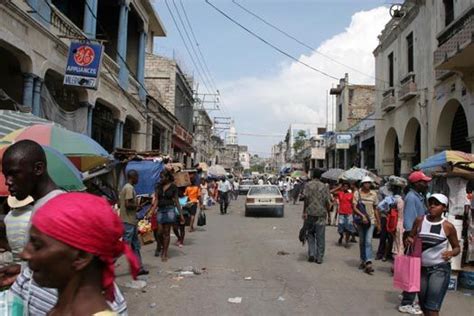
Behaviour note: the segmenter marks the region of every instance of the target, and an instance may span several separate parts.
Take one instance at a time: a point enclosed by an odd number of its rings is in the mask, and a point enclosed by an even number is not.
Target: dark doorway
[[[466,116],[462,106],[460,104],[457,109],[452,123],[451,132],[451,137],[450,141],[452,150],[457,150],[469,153],[471,153],[471,143],[467,140],[468,134],[468,128]]]

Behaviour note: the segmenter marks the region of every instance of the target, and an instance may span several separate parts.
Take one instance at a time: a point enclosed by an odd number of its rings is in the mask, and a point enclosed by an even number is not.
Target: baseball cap
[[[421,181],[429,182],[433,179],[432,178],[427,176],[421,171],[414,171],[409,175],[408,179],[410,183],[415,183]]]
[[[430,196],[429,200],[434,199],[435,199],[442,204],[446,205],[447,207],[449,202],[448,199],[444,194],[436,193]]]

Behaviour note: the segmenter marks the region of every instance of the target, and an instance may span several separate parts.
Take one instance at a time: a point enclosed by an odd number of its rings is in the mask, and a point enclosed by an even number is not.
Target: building
[[[336,126],[335,131],[338,132],[345,131],[374,111],[375,92],[374,94],[375,86],[373,85],[369,85],[349,84],[349,75],[346,73],[344,78],[340,79],[340,82],[337,87],[330,90],[330,94],[336,96]]]
[[[192,158],[194,151],[193,144],[194,112],[193,81],[192,77],[185,74],[175,60],[149,53],[146,56],[146,61],[145,80],[147,89],[152,96],[161,100],[164,107],[176,117],[178,122],[174,129],[171,146],[172,150],[171,154],[176,162],[184,163],[186,167],[190,167],[193,163]]]
[[[326,168],[326,140],[324,134],[320,134],[309,138],[311,139],[306,140],[302,150],[295,154],[295,161],[299,162],[303,164],[303,169],[308,173],[315,169],[320,168]]]
[[[419,1],[411,0],[405,2],[388,23],[379,37],[379,44],[374,52],[376,63],[376,117],[380,118],[375,124],[376,167],[381,175],[400,174],[408,174],[414,165],[433,154],[448,149],[472,152],[474,137],[474,108],[470,105],[474,104],[474,64],[472,60],[474,20],[474,0],[456,1],[452,0],[434,1]]]
[[[286,156],[287,148],[287,143],[283,141],[281,141],[277,144],[272,146],[270,164],[271,169],[275,172],[279,172],[281,168],[285,165],[286,161],[285,156]]]
[[[295,151],[295,141],[297,141],[298,137],[303,136],[302,138],[306,139],[310,139],[311,137],[319,135],[324,134],[326,130],[325,127],[318,126],[317,124],[309,124],[296,123],[290,124],[285,138],[286,146],[285,161],[293,161],[295,158],[296,149]]]
[[[250,154],[247,146],[239,146],[239,161],[241,166],[244,171],[250,169]]]
[[[237,134],[235,126],[235,122],[232,120],[230,124],[229,131],[226,136],[225,143],[229,145],[237,145],[238,143],[238,141]]]
[[[212,149],[212,143],[211,138],[213,130],[213,122],[209,115],[205,109],[194,109],[194,122],[193,145],[195,150],[195,154],[194,159],[195,163],[202,162],[211,163]]]
[[[0,2],[0,73],[0,88],[14,101],[31,109],[34,114],[56,122],[74,131],[90,135],[111,153],[116,147],[124,147],[145,151],[150,143],[147,139],[148,123],[144,82],[145,52],[152,52],[154,37],[166,35],[164,27],[149,0],[108,1],[102,0],[62,1],[58,0],[28,1],[13,0]],[[86,39],[103,41],[104,51],[98,89],[94,90],[63,85],[68,49],[71,42]]]
[[[172,151],[171,150],[172,137],[175,125],[178,124],[176,117],[169,111],[157,100],[151,96],[147,96],[147,103],[149,118],[147,137],[147,148],[160,151],[163,155],[170,155]]]

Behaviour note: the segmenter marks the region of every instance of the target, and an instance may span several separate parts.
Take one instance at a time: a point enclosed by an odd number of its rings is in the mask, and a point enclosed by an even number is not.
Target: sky
[[[375,60],[372,53],[378,43],[377,37],[390,18],[387,1],[363,0],[335,0],[329,1],[305,0],[208,0],[214,5],[244,26],[295,59],[291,59],[257,39],[222,15],[203,0],[154,0],[154,6],[167,31],[166,38],[156,38],[154,53],[176,58],[184,70],[195,77],[199,93],[213,93],[217,88],[221,96],[220,110],[208,112],[214,117],[233,117],[240,145],[248,145],[251,153],[270,157],[271,146],[282,140],[291,123],[317,124],[324,128],[328,121],[331,128],[332,117],[326,115],[326,96],[329,89],[337,85],[338,79],[349,73],[349,83],[373,84]],[[243,10],[233,2],[238,3],[306,44],[302,45],[286,37]],[[329,75],[324,75],[299,63],[306,64]],[[178,28],[186,42],[189,54],[180,36]],[[186,16],[192,28],[187,25]],[[199,44],[198,49],[194,36]]]

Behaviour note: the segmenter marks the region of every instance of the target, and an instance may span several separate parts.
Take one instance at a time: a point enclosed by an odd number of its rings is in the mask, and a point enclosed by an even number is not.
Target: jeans
[[[220,204],[220,210],[221,214],[227,213],[227,209],[229,205],[229,192],[219,192],[220,196],[219,202]]]
[[[139,260],[140,267],[142,267],[142,260],[140,250],[141,246],[140,241],[138,237],[138,233],[137,226],[132,224],[126,223],[124,223],[124,234],[123,239],[125,242],[129,244]]]
[[[381,226],[381,230],[379,240],[379,244],[377,252],[377,258],[381,258],[386,256],[386,249],[389,235],[386,229],[386,225],[387,219],[386,217],[381,216],[380,221]]]
[[[307,235],[308,247],[308,256],[316,258],[316,260],[321,261],[323,260],[325,249],[325,228],[326,224],[318,224],[314,223],[312,229],[309,230]]]
[[[359,237],[360,255],[360,260],[365,263],[370,262],[373,260],[372,248],[372,241],[374,228],[374,224],[370,224],[370,226],[365,226],[365,227],[361,225],[358,226]]]
[[[411,305],[415,302],[417,292],[407,292],[403,291],[402,295],[403,297],[400,305],[402,306]]]
[[[420,290],[419,297],[420,301],[420,305],[423,310],[438,311],[440,310],[442,303],[447,291],[450,279],[451,269],[451,263],[445,262],[429,267],[422,267],[421,271]]]

